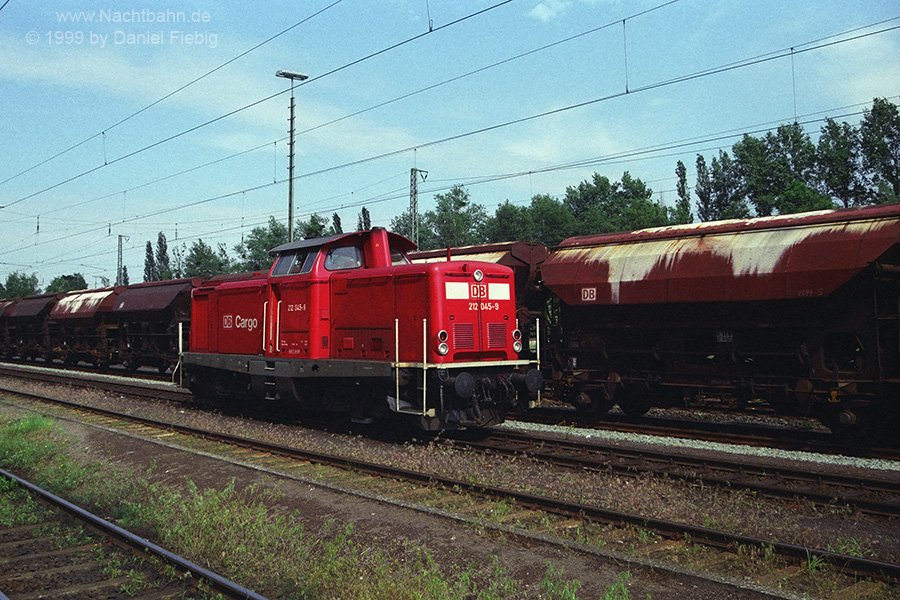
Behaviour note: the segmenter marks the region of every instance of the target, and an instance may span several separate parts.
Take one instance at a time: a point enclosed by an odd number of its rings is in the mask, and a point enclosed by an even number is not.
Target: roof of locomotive
[[[900,204],[857,209],[844,209],[770,217],[657,228],[631,232],[566,239],[542,266],[544,284],[568,304],[636,304],[678,302],[707,302],[814,298],[827,296],[900,242]]]
[[[322,247],[344,239],[356,238],[361,239],[368,235],[371,231],[363,231],[346,233],[323,237],[299,240],[280,245],[268,251],[271,255],[275,255],[294,250]],[[407,252],[415,250],[416,246],[412,241],[402,235],[392,232],[388,232],[388,236],[391,247]]]

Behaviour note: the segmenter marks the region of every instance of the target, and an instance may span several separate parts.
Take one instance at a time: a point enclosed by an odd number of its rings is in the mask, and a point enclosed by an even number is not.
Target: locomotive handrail
[[[268,301],[265,301],[263,307],[262,328],[262,344],[263,354],[266,351],[268,338],[267,333],[267,323],[268,305]]]
[[[279,300],[276,305],[275,326],[275,352],[280,353],[281,349],[280,343],[281,309],[282,302],[283,301]]]
[[[422,382],[422,399],[423,403],[422,410],[422,415],[425,416],[427,407],[426,405],[427,399],[427,323],[427,319],[423,318],[423,337]]]
[[[395,318],[395,361],[392,363],[395,371],[395,412],[420,416],[429,416],[427,406],[427,371],[429,367],[427,360],[427,319],[423,319],[423,355],[421,363],[401,363],[399,360],[399,318]],[[399,371],[401,367],[406,368],[422,368],[422,405],[421,412],[402,409],[400,405],[399,376]]]
[[[535,318],[535,329],[536,351],[536,361],[538,369],[540,371],[541,363],[541,347],[540,324],[540,318]],[[535,402],[535,406],[540,405],[541,399],[541,389],[538,389],[536,398]]]
[[[399,371],[400,367],[399,358],[399,318],[395,318],[395,352],[394,357],[395,363],[395,398],[397,410],[399,411]]]

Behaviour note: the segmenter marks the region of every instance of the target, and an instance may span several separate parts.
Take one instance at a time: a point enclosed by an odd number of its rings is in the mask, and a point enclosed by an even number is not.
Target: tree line
[[[695,215],[701,221],[776,215],[839,207],[852,207],[900,201],[900,113],[896,104],[876,97],[857,126],[827,118],[815,143],[798,122],[783,125],[759,138],[748,133],[729,150],[721,150],[709,159],[697,153],[694,189],[688,186],[686,165],[679,160],[676,165],[676,202],[670,208],[653,199],[653,190],[626,170],[617,181],[595,172],[591,179],[568,187],[560,200],[548,194],[536,194],[525,204],[503,201],[491,215],[485,207],[473,201],[467,189],[459,184],[445,193],[434,194],[435,208],[417,216],[419,245],[422,250],[516,240],[533,241],[552,246],[571,236],[622,231],[693,222]],[[173,248],[170,256],[166,236],[160,231],[155,246],[147,240],[143,279],[149,281],[269,269],[272,260],[268,250],[288,241],[287,227],[271,216],[265,226],[256,227],[230,250],[221,242],[214,248],[201,239]],[[343,233],[341,217],[333,212],[331,220],[317,214],[296,223],[296,236],[305,239]],[[0,285],[0,297],[16,297],[40,293],[36,274],[10,273],[5,286]],[[46,291],[53,292],[87,288],[81,273],[55,278]],[[389,228],[412,238],[411,219],[408,209],[393,218]],[[364,206],[358,215],[356,231],[371,228],[369,212]]]

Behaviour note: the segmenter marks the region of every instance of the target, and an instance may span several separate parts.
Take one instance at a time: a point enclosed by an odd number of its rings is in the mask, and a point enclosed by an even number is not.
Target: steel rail
[[[671,449],[661,450],[625,448],[616,443],[606,443],[594,439],[581,442],[501,429],[495,429],[488,438],[476,440],[454,439],[466,447],[480,452],[510,455],[524,454],[531,458],[558,466],[596,470],[612,469],[624,473],[633,472],[664,473],[668,476],[732,488],[741,488],[778,498],[802,497],[813,502],[828,504],[835,500],[844,502],[867,514],[891,517],[900,516],[900,481],[878,478],[822,473],[814,473],[797,468],[755,464],[739,460],[719,459],[708,456],[690,456],[672,453]],[[860,491],[893,496],[888,500],[880,500],[859,495]],[[826,486],[834,490],[808,489],[812,486]],[[693,468],[696,472],[677,473],[673,468],[687,471]],[[838,493],[841,489],[850,491],[849,496]],[[792,483],[802,487],[789,487],[786,483]]]
[[[590,429],[680,438],[749,446],[768,446],[785,450],[818,452],[825,454],[839,454],[867,458],[882,458],[890,460],[900,460],[900,449],[888,447],[875,447],[849,443],[834,434],[821,431],[808,431],[789,427],[743,423],[696,421],[683,418],[655,416],[633,417],[610,414],[602,418],[581,415],[574,409],[551,407],[540,407],[529,411],[508,415],[507,420],[553,425],[564,424]]]
[[[520,505],[567,517],[614,523],[620,523],[653,530],[670,538],[686,538],[726,549],[743,545],[763,549],[770,548],[779,554],[801,560],[815,557],[825,560],[841,572],[865,577],[869,576],[894,583],[900,582],[900,565],[830,551],[743,535],[610,509],[481,484],[433,474],[425,473],[275,444],[228,434],[222,434],[188,426],[81,405],[72,402],[4,388],[0,390],[42,400],[188,435],[230,444],[272,454],[319,464],[351,469],[370,474],[426,485],[439,486],[449,490],[464,490],[485,498],[513,500]]]
[[[97,516],[74,504],[67,501],[12,473],[0,468],[0,476],[12,481],[39,497],[45,502],[69,514],[81,522],[109,537],[115,539],[140,553],[150,554],[161,559],[183,571],[191,573],[192,577],[204,580],[216,591],[230,598],[252,600],[267,600],[265,596],[260,595],[209,570]]]

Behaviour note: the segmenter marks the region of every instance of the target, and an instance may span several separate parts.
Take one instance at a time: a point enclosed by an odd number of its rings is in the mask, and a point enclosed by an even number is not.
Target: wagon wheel
[[[617,390],[616,397],[619,406],[624,413],[631,417],[638,417],[642,416],[648,412],[652,405],[653,394],[650,386],[647,380],[635,383],[625,383]]]
[[[616,402],[608,394],[605,387],[601,387],[588,390],[579,390],[573,395],[571,403],[575,406],[577,411],[582,414],[602,419]]]

